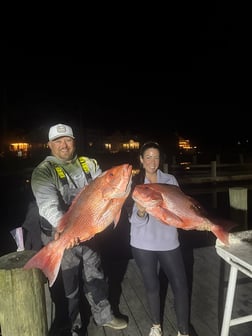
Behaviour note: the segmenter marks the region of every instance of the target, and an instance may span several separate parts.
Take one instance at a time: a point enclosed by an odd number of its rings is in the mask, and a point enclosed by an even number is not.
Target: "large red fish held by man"
[[[181,229],[188,230],[210,231],[226,245],[229,245],[229,231],[236,225],[230,221],[224,220],[210,219],[205,211],[198,201],[184,193],[179,186],[159,183],[146,184],[136,185],[132,194],[133,200],[138,203],[146,209],[146,212],[155,217],[164,223]]]
[[[84,188],[80,192],[75,198],[67,212],[63,216],[57,228],[61,233],[58,239],[50,242],[39,251],[24,265],[24,269],[37,268],[41,269],[48,279],[50,288],[56,280],[59,271],[62,258],[65,249],[73,246],[76,242],[80,243],[89,240],[98,233],[106,229],[110,224],[114,223],[115,228],[120,218],[122,206],[129,194],[131,186],[132,166],[128,164],[123,164],[111,168],[105,171]]]

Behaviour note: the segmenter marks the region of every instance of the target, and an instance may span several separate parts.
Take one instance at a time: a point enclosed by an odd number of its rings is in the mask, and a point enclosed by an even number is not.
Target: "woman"
[[[187,282],[185,268],[180,248],[177,228],[164,224],[152,216],[146,213],[145,209],[138,204],[134,203],[130,217],[131,229],[130,243],[133,257],[142,274],[151,316],[153,324],[150,330],[149,336],[162,336],[160,309],[160,295],[159,268],[160,266],[170,282],[174,297],[176,314],[178,329],[178,336],[189,335],[189,302]],[[134,177],[134,184],[153,183],[164,183],[178,185],[176,178],[173,175],[165,173],[159,168],[161,152],[159,144],[155,142],[148,142],[143,145],[140,150],[140,173]]]

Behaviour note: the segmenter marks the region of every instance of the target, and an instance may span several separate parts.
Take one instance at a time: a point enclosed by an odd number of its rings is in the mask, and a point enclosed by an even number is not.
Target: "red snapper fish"
[[[50,242],[39,251],[24,265],[24,269],[38,268],[42,270],[49,282],[50,288],[56,280],[59,270],[64,251],[70,244],[74,245],[77,240],[80,243],[89,240],[98,233],[106,229],[110,224],[114,223],[115,228],[120,218],[122,206],[129,194],[131,186],[132,166],[128,164],[122,164],[111,168],[105,171],[84,188],[76,196],[68,210],[61,219],[57,228],[61,233],[58,239]]]
[[[146,184],[136,185],[132,194],[133,200],[138,203],[146,209],[146,212],[158,219],[164,223],[182,229],[187,230],[210,231],[226,245],[229,245],[229,231],[235,224],[225,220],[210,219],[205,211],[198,201],[184,193],[179,186],[159,183]]]

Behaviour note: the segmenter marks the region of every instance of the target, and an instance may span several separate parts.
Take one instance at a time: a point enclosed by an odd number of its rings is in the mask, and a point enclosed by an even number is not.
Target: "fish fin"
[[[172,225],[178,227],[182,227],[183,223],[183,221],[177,216],[176,215],[165,208],[161,207],[156,207],[150,210],[146,209],[146,211],[156,218],[162,221],[163,223],[168,224],[172,223]]]
[[[215,219],[215,223],[212,227],[211,225],[211,230],[219,240],[223,242],[225,245],[229,245],[229,233],[233,228],[237,226],[237,224],[229,220],[221,219]]]
[[[224,229],[222,226],[217,225],[213,225],[211,228],[211,232],[223,243],[226,245],[229,245],[229,232],[225,230]]]
[[[28,261],[24,266],[23,269],[39,268],[44,274],[47,278],[49,283],[50,288],[52,286],[56,279],[60,268],[60,266],[64,251],[57,242],[58,241],[51,241],[39,251],[30,259]]]
[[[105,219],[106,222],[106,218],[111,216],[110,215],[111,210],[108,206],[108,208],[102,215],[96,223],[96,224],[101,227],[104,225],[102,225]],[[119,209],[117,213],[116,213],[112,222],[111,223],[113,222],[114,223],[114,227],[116,227],[120,219],[121,213],[121,209]]]

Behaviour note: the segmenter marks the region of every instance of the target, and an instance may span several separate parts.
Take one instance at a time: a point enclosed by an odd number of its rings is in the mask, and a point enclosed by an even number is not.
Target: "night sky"
[[[137,36],[132,43],[130,49],[121,47],[112,58],[104,47],[97,51],[105,56],[93,58],[95,62],[86,59],[88,52],[79,44],[72,43],[43,45],[4,44],[4,59],[2,63],[3,75],[1,79],[1,109],[3,126],[9,130],[21,129],[27,133],[31,128],[37,130],[59,122],[67,122],[77,126],[81,124],[86,127],[107,129],[109,133],[116,131],[138,133],[144,132],[154,135],[175,132],[186,138],[205,144],[210,141],[217,144],[224,143],[232,144],[240,140],[245,141],[251,134],[245,105],[244,80],[242,70],[243,49],[239,27],[240,22],[234,10],[223,6],[209,7],[202,7],[202,12],[184,22],[183,28],[173,27],[173,32],[166,26],[168,36],[162,29],[162,35],[146,37],[152,28],[146,29],[146,35],[137,46]]]

